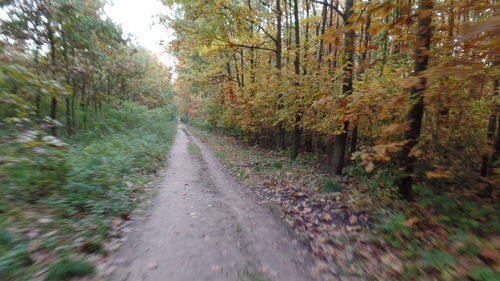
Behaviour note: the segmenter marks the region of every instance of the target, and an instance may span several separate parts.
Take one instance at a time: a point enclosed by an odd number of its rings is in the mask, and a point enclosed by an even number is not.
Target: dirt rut
[[[125,243],[117,253],[117,269],[111,280],[146,281],[263,281],[267,280],[284,281],[299,281],[312,280],[305,270],[310,259],[307,252],[294,238],[282,223],[273,216],[268,209],[257,204],[232,177],[228,175],[210,150],[180,124],[168,161],[168,167],[163,173],[159,193],[147,217],[134,223]]]

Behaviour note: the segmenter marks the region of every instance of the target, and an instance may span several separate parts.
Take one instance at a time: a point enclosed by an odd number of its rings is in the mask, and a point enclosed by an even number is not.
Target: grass
[[[145,192],[144,185],[150,181],[150,175],[165,164],[165,158],[175,133],[176,122],[171,118],[172,114],[167,108],[150,109],[134,103],[124,103],[119,110],[112,108],[104,109],[99,116],[87,124],[88,129],[64,140],[68,145],[61,147],[46,144],[36,139],[29,143],[1,142],[0,147],[0,154],[5,155],[9,162],[0,162],[0,280],[30,280],[32,276],[44,271],[53,263],[52,259],[46,258],[32,259],[33,253],[49,253],[56,256],[59,261],[51,266],[47,276],[48,280],[68,280],[69,276],[79,276],[93,272],[90,263],[83,267],[86,255],[92,253],[105,253],[102,243],[113,236],[111,220],[114,218],[128,219],[132,211],[141,200]],[[66,260],[68,256],[75,256],[77,260]]]
[[[342,191],[342,187],[340,183],[334,178],[328,178],[324,180],[322,185],[321,186],[321,191],[326,192],[340,192]]]
[[[79,277],[91,275],[95,273],[94,267],[89,263],[85,261],[79,260],[62,259],[58,262],[52,265],[48,271],[48,275],[47,276],[46,281],[62,281],[69,280],[74,277]]]
[[[239,274],[242,281],[269,281],[269,279],[265,277],[264,273],[254,265],[248,265],[246,269],[244,270]]]
[[[189,142],[187,148],[188,152],[192,154],[198,155],[201,154],[201,151],[199,147],[193,142]]]

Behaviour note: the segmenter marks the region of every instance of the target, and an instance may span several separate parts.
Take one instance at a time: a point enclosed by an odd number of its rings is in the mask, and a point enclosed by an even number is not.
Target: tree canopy
[[[293,158],[297,157],[297,149],[316,152],[324,157],[334,173],[341,174],[346,162],[356,159],[362,161],[368,171],[393,165],[401,169],[401,194],[411,200],[411,177],[436,181],[459,183],[472,178],[485,189],[498,185],[498,109],[498,7],[495,1],[414,0],[320,1],[307,0],[245,1],[216,1],[164,1],[177,11],[167,24],[176,32],[177,38],[171,47],[180,60],[178,86],[184,99],[184,110],[191,118],[202,117],[213,126],[236,129],[258,142],[271,146],[291,148]]]

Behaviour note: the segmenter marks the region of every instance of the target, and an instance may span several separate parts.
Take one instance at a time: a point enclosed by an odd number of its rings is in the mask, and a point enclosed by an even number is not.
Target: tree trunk
[[[416,41],[414,75],[420,78],[417,85],[412,86],[410,93],[410,97],[413,103],[407,116],[407,121],[409,124],[409,128],[405,133],[404,137],[406,141],[401,154],[401,162],[405,173],[399,184],[399,191],[401,196],[405,199],[409,201],[413,200],[412,186],[415,161],[415,157],[410,155],[411,150],[418,143],[421,130],[424,107],[424,98],[423,93],[426,88],[426,78],[420,75],[426,70],[428,66],[430,45],[432,36],[432,13],[428,12],[433,8],[433,0],[422,0],[419,9],[420,18],[418,24],[417,36]]]
[[[278,72],[278,83],[282,82],[281,81],[282,56],[282,16],[281,5],[280,0],[276,0],[276,12],[277,32],[275,40],[276,54],[276,68]],[[278,122],[278,138],[277,143],[278,149],[285,150],[285,131],[283,121]],[[283,106],[282,95],[281,91],[278,95],[278,107],[280,110]]]
[[[365,26],[363,40],[363,46],[364,50],[361,56],[360,63],[360,64],[364,64],[366,62],[367,58],[368,50],[368,46],[370,39],[369,29],[371,24],[371,15],[368,15],[367,21]],[[358,138],[359,124],[356,124],[351,133],[351,141],[349,155],[351,155],[356,151]],[[359,78],[364,71],[364,66],[360,71],[358,77]],[[370,4],[371,0],[367,2]]]
[[[322,35],[325,33],[327,18],[327,0],[324,0],[323,5],[322,13],[321,28],[320,34]],[[324,39],[320,39],[319,43],[318,56],[318,65],[320,65],[323,59]]]
[[[492,165],[498,158],[500,147],[498,138],[500,137],[500,130],[497,136],[494,135],[497,129],[497,123],[500,123],[500,120],[498,120],[498,116],[500,113],[498,106],[491,115],[489,119],[487,133],[487,139],[488,145],[490,145],[492,149],[491,153],[484,154],[482,158],[481,176],[484,177],[490,176],[492,173]],[[493,87],[493,95],[494,97],[498,95],[499,80],[495,79]]]
[[[54,36],[54,32],[51,27],[51,23],[50,19],[47,23],[47,29],[50,46],[51,68],[51,72],[53,76],[55,76],[56,62],[55,43]],[[50,114],[50,118],[55,121],[57,118],[57,97],[53,95],[52,94],[51,101]],[[52,124],[51,129],[51,134],[54,136],[58,135],[57,134],[57,128],[55,124]],[[52,77],[53,80],[56,77]]]
[[[71,97],[71,107],[70,105],[71,111],[71,121],[70,128],[71,126],[71,131],[74,132],[76,128],[76,118],[75,109],[76,91],[77,83],[75,77],[72,81],[72,85],[73,93]]]
[[[295,56],[294,67],[295,73],[298,77],[300,74],[300,32],[299,28],[300,28],[298,8],[298,0],[294,0],[294,13],[295,35]],[[292,145],[290,157],[291,159],[295,159],[298,155],[298,150],[299,150],[302,131],[300,124],[301,118],[301,114],[300,110],[296,114],[295,119],[295,123],[293,131],[292,141]],[[298,90],[300,83],[296,80],[295,84]]]
[[[353,57],[355,33],[351,28],[344,36],[344,46],[345,64],[343,69],[342,90],[342,94],[345,96],[352,94]],[[342,174],[346,149],[349,123],[348,121],[344,121],[342,125],[343,132],[335,137],[334,148],[332,159],[332,167],[331,165],[332,172],[338,175]],[[351,14],[351,9],[352,9],[354,0],[346,0],[344,15],[344,25],[348,25],[348,20]]]

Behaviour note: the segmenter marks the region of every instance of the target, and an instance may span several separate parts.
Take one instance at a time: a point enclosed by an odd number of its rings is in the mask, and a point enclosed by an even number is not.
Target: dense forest
[[[0,280],[31,280],[45,272],[48,280],[67,280],[73,276],[87,274],[95,270],[80,257],[70,257],[70,253],[92,253],[102,251],[104,242],[112,233],[111,218],[126,219],[148,179],[147,175],[163,164],[163,159],[175,131],[172,120],[175,114],[170,70],[148,51],[132,44],[132,40],[103,13],[105,1],[97,0],[80,1],[66,0],[1,0],[0,44]]]
[[[318,163],[332,174],[335,185],[352,188],[345,192],[370,201],[368,212],[382,215],[383,226],[377,234],[387,233],[386,240],[410,259],[424,260],[432,269],[427,271],[420,261],[417,269],[408,267],[398,278],[421,280],[494,280],[499,275],[481,267],[478,274],[466,277],[472,266],[469,258],[453,259],[465,252],[477,258],[481,250],[498,253],[498,243],[491,248],[498,234],[498,195],[500,163],[499,76],[499,5],[493,0],[291,0],[199,1],[167,0],[177,14],[164,22],[177,33],[171,49],[179,58],[177,86],[183,118],[196,124],[200,120],[220,132],[233,135],[251,144],[287,154],[290,159]],[[472,244],[475,250],[470,252],[461,246]],[[498,266],[498,257],[489,261]]]
[[[193,1],[178,1],[181,16],[170,23],[178,36],[173,46],[182,60],[178,80],[185,100],[184,109],[191,117],[199,112],[214,126],[233,128],[255,141],[281,149],[290,148],[290,158],[296,158],[300,151],[316,152],[319,157],[328,155],[328,163],[335,174],[340,174],[350,158],[361,159],[368,172],[378,167],[395,164],[402,169],[401,193],[407,200],[412,198],[412,177],[433,179],[442,185],[472,182],[487,196],[499,183],[495,171],[499,152],[498,91],[498,18],[496,1],[297,1],[272,1],[212,1],[208,3]]]

